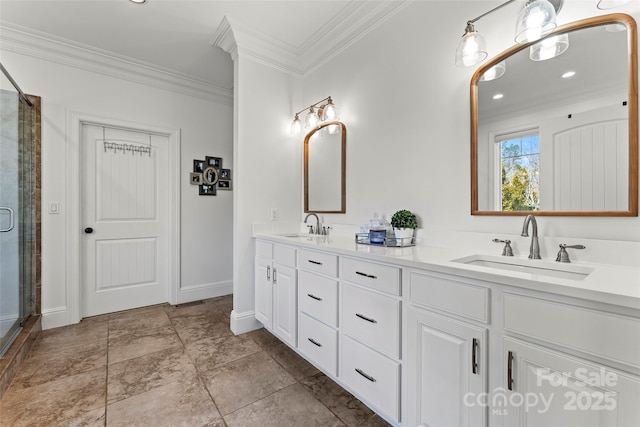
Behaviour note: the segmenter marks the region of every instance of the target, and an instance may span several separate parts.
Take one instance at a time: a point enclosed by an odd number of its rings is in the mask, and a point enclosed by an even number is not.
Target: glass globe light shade
[[[298,114],[296,114],[294,119],[292,123],[291,124],[290,132],[292,136],[297,136],[301,134],[302,128],[302,124]]]
[[[537,40],[541,38],[546,34],[556,28],[556,12],[554,7],[548,0],[530,0],[520,14],[517,20],[515,42],[520,43],[529,42]]]
[[[567,50],[569,46],[569,38],[567,33],[566,33],[555,36],[546,38],[530,47],[530,59],[534,61],[544,61],[559,56]]]
[[[334,121],[338,120],[338,113],[337,109],[330,98],[329,97],[328,103],[323,107],[322,112],[322,119],[325,121]]]
[[[456,49],[455,62],[456,66],[465,67],[469,67],[477,64],[484,60],[488,55],[484,38],[477,32],[475,30],[472,24],[468,24],[464,34]]]
[[[305,128],[314,128],[318,126],[319,122],[319,118],[315,111],[313,107],[311,107],[308,113],[305,118]]]

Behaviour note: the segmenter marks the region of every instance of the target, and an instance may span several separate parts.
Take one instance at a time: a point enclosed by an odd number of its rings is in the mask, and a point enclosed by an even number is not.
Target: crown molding
[[[233,60],[239,55],[250,58],[255,61],[287,73],[299,76],[303,76],[313,71],[340,53],[370,32],[414,0],[396,0],[376,2],[349,2],[335,15],[333,19],[297,46],[292,45],[247,26],[225,15],[209,44],[219,47],[232,55]]]
[[[170,91],[227,105],[233,105],[233,88],[228,88],[168,69],[79,43],[0,20],[0,50],[5,50],[63,65]]]

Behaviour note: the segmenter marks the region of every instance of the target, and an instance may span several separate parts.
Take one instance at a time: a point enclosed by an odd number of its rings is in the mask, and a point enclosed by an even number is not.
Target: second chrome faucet
[[[541,259],[540,252],[538,237],[538,233],[537,222],[533,215],[527,215],[524,221],[522,230],[521,235],[523,237],[529,237],[528,231],[530,222],[532,225],[532,234],[531,239],[530,252],[528,258],[533,259]]]

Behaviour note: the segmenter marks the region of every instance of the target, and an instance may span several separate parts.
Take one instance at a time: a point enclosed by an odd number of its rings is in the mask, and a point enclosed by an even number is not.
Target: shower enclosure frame
[[[0,359],[0,398],[7,387],[21,362],[24,358],[41,327],[41,243],[41,101],[40,97],[25,94],[4,67],[0,62],[0,71],[13,87],[6,85],[2,95],[10,96],[13,90],[18,99],[16,127],[28,137],[18,135],[17,140],[18,181],[17,198],[19,202],[17,208],[4,209],[1,227],[5,229],[12,227],[18,232],[18,248],[19,302],[20,308],[16,327],[9,338],[3,339],[2,345],[4,353]],[[7,227],[7,219],[14,219],[9,224]],[[15,218],[7,218],[7,213]]]

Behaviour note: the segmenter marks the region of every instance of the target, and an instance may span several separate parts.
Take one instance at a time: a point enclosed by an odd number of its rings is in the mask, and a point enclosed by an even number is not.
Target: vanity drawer
[[[343,280],[366,286],[395,295],[400,295],[400,268],[344,257],[342,263],[343,270],[342,275]]]
[[[257,240],[256,243],[255,250],[256,256],[263,258],[270,259],[274,258],[273,257],[273,244],[265,241]]]
[[[304,249],[300,251],[300,260],[299,264],[300,268],[324,274],[333,277],[338,277],[338,256],[336,255],[313,251],[305,250]]]
[[[338,319],[338,281],[302,270],[299,274],[299,283],[298,304],[299,310],[333,327],[337,327]]]
[[[428,275],[411,272],[409,276],[409,286],[410,302],[434,308],[489,324],[490,292],[488,288]]]
[[[397,421],[399,420],[400,396],[400,364],[370,349],[347,336],[342,336],[341,378],[346,384],[378,408]]]
[[[505,330],[565,347],[638,368],[640,367],[640,319],[536,298],[504,293],[503,297],[504,325]]]
[[[397,359],[400,359],[400,301],[391,297],[373,292],[347,284],[342,285],[342,330],[354,338],[376,349]]]
[[[287,266],[296,268],[296,249],[291,247],[278,245],[273,245],[273,258],[276,263]]]
[[[299,316],[298,333],[298,347],[301,352],[332,376],[337,377],[338,346],[338,332],[335,330],[300,312]]]

